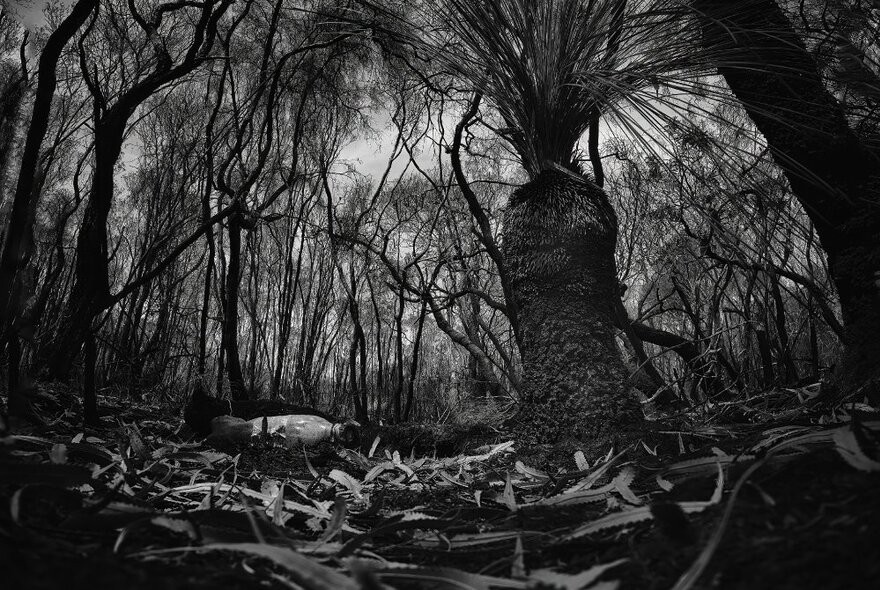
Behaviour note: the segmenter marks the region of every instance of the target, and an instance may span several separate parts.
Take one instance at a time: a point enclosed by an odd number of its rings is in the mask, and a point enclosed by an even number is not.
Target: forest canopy
[[[643,408],[661,412],[747,398],[760,390],[824,382],[826,390],[846,394],[876,381],[880,319],[880,224],[877,188],[877,9],[871,2],[662,0],[537,2],[220,0],[194,3],[82,0],[47,4],[7,3],[0,13],[0,211],[4,230],[0,280],[5,386],[10,414],[27,415],[34,383],[59,380],[80,385],[86,421],[96,421],[96,393],[112,393],[182,404],[196,387],[233,400],[274,398],[357,418],[361,423],[467,419],[482,406],[512,413],[525,404],[551,434],[520,423],[520,433],[551,442],[576,426],[560,420],[563,407],[593,414],[612,429],[624,422],[638,430]],[[580,437],[606,437],[603,428]]]

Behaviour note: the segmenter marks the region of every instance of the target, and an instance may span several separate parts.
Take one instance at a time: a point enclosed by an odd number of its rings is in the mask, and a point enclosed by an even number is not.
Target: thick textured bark
[[[731,89],[765,138],[771,153],[786,175],[793,192],[812,220],[827,256],[830,274],[839,296],[843,315],[845,352],[838,369],[839,383],[850,388],[880,375],[880,282],[880,158],[849,128],[843,108],[825,88],[816,65],[784,14],[773,0],[751,0],[735,3],[719,0],[701,0],[693,4],[701,19],[704,45]]]
[[[616,344],[614,326],[614,301],[618,290],[614,259],[617,219],[604,192],[591,182],[572,173],[548,169],[512,194],[506,213],[504,251],[518,308],[522,340],[521,353],[523,365],[522,405],[513,422],[515,432],[525,443],[552,443],[578,439],[597,451],[638,431],[643,418],[638,402],[626,383],[627,373]]]

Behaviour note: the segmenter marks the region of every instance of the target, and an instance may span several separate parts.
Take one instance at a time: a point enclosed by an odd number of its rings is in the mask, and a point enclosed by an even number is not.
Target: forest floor
[[[824,407],[813,399],[815,389],[773,391],[736,404],[694,410],[674,429],[658,428],[660,443],[632,448],[588,464],[582,455],[554,457],[553,466],[531,464],[501,432],[481,448],[468,449],[468,440],[446,458],[427,451],[444,429],[416,428],[382,430],[359,451],[329,446],[287,449],[275,439],[257,439],[246,447],[217,449],[189,439],[179,417],[166,408],[114,397],[101,398],[105,427],[83,431],[77,424],[78,412],[62,387],[39,387],[44,426],[21,428],[0,438],[0,585],[5,588],[124,588],[128,590],[266,588],[319,590],[396,588],[735,589],[874,588],[880,576],[880,416],[863,402]],[[735,408],[739,424],[724,423]]]

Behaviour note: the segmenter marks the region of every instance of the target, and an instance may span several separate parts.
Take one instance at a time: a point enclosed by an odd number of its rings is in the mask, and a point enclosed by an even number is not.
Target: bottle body
[[[338,441],[344,444],[351,444],[359,439],[359,424],[351,420],[341,423],[332,423],[323,417],[307,414],[293,414],[289,415],[268,416],[247,420],[231,416],[220,416],[211,420],[212,432],[208,439],[214,441],[225,440],[245,442],[252,437],[264,434],[280,434],[285,437],[285,444],[288,448],[303,445],[311,446],[325,441]]]
[[[282,416],[270,416],[263,418],[257,418],[249,421],[252,425],[252,435],[256,436],[263,432],[263,423],[266,422],[266,432],[270,434],[278,433],[285,437],[285,446],[290,447],[301,445],[312,445],[325,441],[333,440],[333,424],[327,420],[318,416],[310,415],[284,415]]]

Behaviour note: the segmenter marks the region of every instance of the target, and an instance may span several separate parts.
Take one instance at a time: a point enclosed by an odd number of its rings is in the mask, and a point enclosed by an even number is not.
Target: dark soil
[[[473,579],[456,578],[452,571],[494,576],[526,588],[525,580],[541,569],[569,575],[623,559],[599,578],[633,589],[700,588],[744,589],[874,588],[880,575],[880,472],[854,468],[826,438],[795,443],[778,452],[759,442],[777,423],[705,428],[689,437],[670,432],[660,449],[685,447],[655,458],[642,449],[619,457],[589,489],[598,489],[624,474],[629,493],[617,491],[576,504],[546,504],[602,465],[579,473],[571,456],[555,458],[566,470],[516,460],[528,455],[472,447],[505,439],[494,431],[412,426],[377,432],[392,444],[381,443],[373,456],[324,444],[308,449],[286,449],[267,439],[230,449],[210,449],[187,440],[176,419],[157,407],[138,407],[105,398],[106,428],[83,433],[62,413],[48,426],[22,428],[0,440],[0,569],[4,588],[117,588],[155,590],[178,588],[330,588],[331,582],[298,574],[295,567],[252,553],[202,549],[221,542],[300,548],[326,572],[338,572],[355,588],[480,587]],[[728,457],[720,502],[686,516],[678,503],[709,501],[716,487],[718,466],[687,467],[713,455]],[[650,518],[576,535],[578,528],[641,506],[650,506]],[[720,542],[694,585],[675,586],[720,532]],[[324,506],[335,516],[311,517],[293,505]],[[293,508],[273,511],[280,488]],[[755,462],[761,462],[733,497],[732,489]],[[529,588],[553,588],[539,575],[527,582]],[[822,426],[800,425],[798,432],[831,432]],[[658,475],[675,484],[671,491],[660,490]],[[379,555],[385,566],[361,567]],[[545,467],[549,477],[523,475]],[[459,454],[468,450],[490,456],[472,458]],[[191,493],[200,482],[214,482]],[[373,432],[363,443],[371,447]]]

